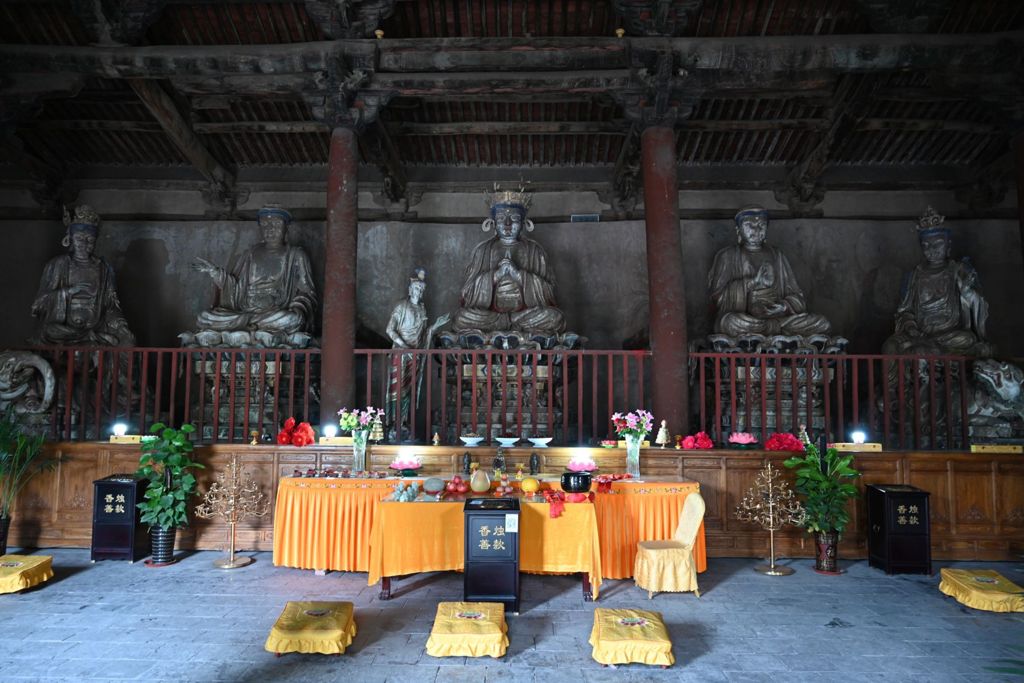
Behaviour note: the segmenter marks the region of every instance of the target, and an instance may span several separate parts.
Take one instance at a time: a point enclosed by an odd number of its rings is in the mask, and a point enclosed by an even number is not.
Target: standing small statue
[[[529,469],[530,475],[536,475],[540,474],[540,459],[538,454],[535,452],[531,454],[529,461]]]
[[[32,343],[65,345],[135,346],[135,337],[129,328],[122,312],[116,289],[114,271],[103,258],[93,255],[101,217],[88,205],[77,206],[73,219],[65,209],[64,222],[68,229],[62,244],[70,249],[68,254],[55,257],[46,264],[37,294],[32,306],[32,315],[42,318],[42,329]]]
[[[708,280],[709,291],[717,312],[713,327],[715,333],[734,338],[746,335],[766,335],[804,336],[829,334],[832,325],[823,315],[807,312],[806,301],[787,258],[781,251],[765,243],[769,214],[763,207],[753,206],[740,210],[735,217],[738,244],[722,249],[716,254]]]
[[[670,439],[667,427],[667,420],[661,420],[659,429],[655,441],[661,448],[665,448],[670,443]]]
[[[448,323],[450,317],[446,314],[440,317],[427,329],[427,314],[423,299],[426,288],[426,270],[417,267],[409,278],[407,297],[398,303],[393,309],[386,328],[386,334],[396,349],[429,349],[432,336],[437,329]],[[425,354],[402,353],[393,356],[385,404],[389,438],[393,441],[400,441],[409,430],[409,425],[414,416],[410,415],[412,392],[416,392],[417,400],[420,396],[424,367],[430,358]]]
[[[282,208],[270,206],[258,210],[258,220],[262,241],[244,254],[231,272],[197,256],[193,262],[192,269],[209,275],[221,291],[216,307],[199,314],[197,321],[199,332],[180,335],[184,345],[283,348],[306,348],[310,343],[313,317],[317,304],[317,296],[308,256],[301,247],[289,245],[286,240],[287,225],[292,221],[291,214]]]
[[[918,221],[917,232],[924,259],[907,277],[896,313],[895,333],[883,344],[883,354],[948,354],[990,357],[994,348],[985,340],[985,328],[988,316],[988,305],[981,293],[977,273],[966,258],[960,262],[950,259],[951,234],[949,229],[942,227],[945,218],[929,207]]]

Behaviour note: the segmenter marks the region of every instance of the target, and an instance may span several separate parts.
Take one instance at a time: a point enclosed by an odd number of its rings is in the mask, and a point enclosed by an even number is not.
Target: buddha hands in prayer
[[[532,222],[526,219],[526,196],[519,192],[502,192],[491,207],[491,218],[484,222],[483,229],[495,228],[496,236],[475,246],[462,290],[461,306],[453,317],[452,329],[458,332],[472,330],[488,332],[503,331],[520,331],[532,334],[556,335],[565,331],[564,314],[556,307],[554,274],[550,269],[545,251],[538,243],[521,235],[523,227],[532,230]]]

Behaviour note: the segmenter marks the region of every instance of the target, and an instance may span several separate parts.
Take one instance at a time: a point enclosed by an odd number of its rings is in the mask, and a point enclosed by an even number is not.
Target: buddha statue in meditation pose
[[[202,346],[257,346],[271,348],[304,348],[311,340],[310,331],[317,298],[308,256],[301,247],[289,245],[286,240],[286,230],[292,216],[282,208],[266,207],[257,212],[262,241],[244,254],[230,272],[201,258],[194,259],[193,269],[208,274],[220,289],[218,305],[199,314],[197,321],[199,333],[182,335],[185,344],[196,343]]]
[[[42,344],[78,345],[135,346],[135,337],[128,327],[122,312],[116,289],[113,270],[107,262],[93,254],[101,217],[89,206],[83,205],[76,208],[73,219],[66,212],[64,222],[68,229],[63,243],[70,253],[53,258],[46,264],[37,294],[32,306],[32,315],[42,318],[42,328],[33,342]]]
[[[993,348],[985,339],[985,327],[988,316],[988,304],[981,294],[976,271],[967,260],[960,262],[950,259],[951,236],[949,229],[942,227],[944,219],[930,207],[918,222],[917,231],[924,259],[907,277],[895,318],[895,333],[883,343],[883,354],[947,354],[985,357],[992,356]]]
[[[823,315],[807,312],[806,300],[786,257],[781,251],[765,243],[768,221],[767,210],[761,207],[747,207],[734,216],[739,244],[721,249],[715,256],[708,282],[709,292],[717,310],[713,328],[715,333],[735,338],[746,335],[778,335],[793,336],[828,335],[832,326]]]
[[[491,197],[490,216],[481,226],[486,231],[494,227],[496,235],[478,244],[472,252],[461,292],[460,306],[452,318],[451,328],[454,332],[477,331],[485,332],[510,331],[534,335],[555,336],[565,331],[565,318],[555,301],[555,278],[544,250],[538,243],[522,235],[522,230],[533,231],[533,223],[526,218],[529,196],[523,192],[501,191]]]

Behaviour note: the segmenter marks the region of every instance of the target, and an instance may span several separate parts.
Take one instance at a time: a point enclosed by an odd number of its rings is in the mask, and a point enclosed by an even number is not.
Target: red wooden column
[[[325,271],[323,297],[323,327],[321,357],[321,425],[337,422],[337,410],[343,407],[354,407],[355,392],[354,357],[356,314],[356,274],[358,226],[357,221],[357,190],[358,148],[355,130],[339,127],[333,130],[330,142],[325,233]]]
[[[645,129],[641,135],[642,163],[645,214],[650,316],[650,338],[652,350],[653,409],[656,429],[661,418],[667,420],[670,433],[689,433],[688,410],[686,313],[678,203],[678,193],[674,128],[667,126],[653,126]]]

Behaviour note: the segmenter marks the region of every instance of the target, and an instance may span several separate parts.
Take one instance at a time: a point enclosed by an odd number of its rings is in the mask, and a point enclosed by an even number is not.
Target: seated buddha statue
[[[768,224],[767,210],[761,207],[747,207],[734,216],[739,243],[721,250],[715,255],[708,281],[709,292],[717,310],[713,326],[714,333],[735,338],[746,335],[778,335],[795,336],[828,335],[832,325],[823,315],[807,312],[806,301],[787,258],[781,251],[765,243]]]
[[[945,219],[929,207],[918,223],[918,237],[924,259],[907,277],[895,318],[895,333],[883,343],[883,354],[945,354],[987,357],[992,355],[993,347],[984,339],[989,306],[981,293],[976,272],[968,261],[958,262],[950,258],[951,237],[949,229],[941,226]]]
[[[557,335],[565,331],[565,319],[555,300],[555,278],[544,250],[538,243],[521,235],[524,225],[531,232],[534,224],[526,218],[528,197],[524,192],[498,192],[491,201],[490,216],[482,225],[485,231],[493,227],[496,233],[493,237],[478,244],[472,252],[461,292],[460,306],[452,318],[451,329],[456,332],[475,330],[484,332],[515,331],[530,334]]]
[[[32,315],[42,318],[42,329],[33,341],[40,344],[78,345],[135,346],[135,337],[129,328],[122,312],[116,289],[113,269],[103,258],[93,255],[101,217],[89,206],[83,205],[76,208],[74,217],[65,214],[67,232],[62,244],[70,249],[68,254],[55,257],[46,264],[32,309]]]
[[[292,216],[282,208],[266,207],[257,212],[262,241],[246,252],[230,272],[201,258],[194,259],[193,269],[210,275],[220,290],[219,302],[215,307],[199,314],[197,322],[200,331],[193,336],[203,345],[253,345],[269,347],[303,347],[308,345],[317,297],[308,256],[301,247],[289,245],[286,240],[286,230]]]

